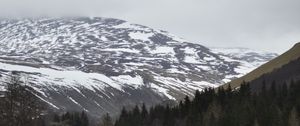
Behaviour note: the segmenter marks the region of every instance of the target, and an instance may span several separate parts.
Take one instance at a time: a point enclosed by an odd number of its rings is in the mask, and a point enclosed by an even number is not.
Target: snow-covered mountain
[[[225,82],[230,82],[232,79],[243,76],[244,74],[249,72],[260,66],[273,58],[278,56],[278,54],[264,51],[254,50],[253,49],[237,47],[233,48],[223,48],[211,47],[210,49],[212,52],[217,54],[228,61],[234,62],[238,62],[240,65],[235,68],[235,71],[240,74],[238,75],[228,75],[222,80]]]
[[[29,84],[36,92],[39,98],[49,104],[53,110],[84,110],[94,115],[99,115],[109,112],[112,114],[118,113],[122,106],[129,106],[141,103],[145,103],[151,105],[163,102],[169,100],[177,100],[181,99],[186,95],[192,95],[195,90],[200,90],[209,87],[216,87],[234,78],[239,77],[275,57],[277,54],[269,53],[263,53],[252,51],[231,51],[237,49],[228,49],[216,48],[210,49],[198,44],[191,43],[183,39],[162,30],[157,30],[144,26],[127,22],[122,20],[107,18],[30,18],[25,19],[0,19],[0,71],[3,81],[5,81],[5,75],[11,71],[17,71],[23,74]],[[0,86],[0,90],[5,88]]]

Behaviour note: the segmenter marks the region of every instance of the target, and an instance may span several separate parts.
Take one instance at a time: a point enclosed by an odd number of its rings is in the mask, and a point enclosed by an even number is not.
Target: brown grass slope
[[[230,84],[232,88],[234,88],[239,87],[242,83],[243,81],[248,82],[249,82],[263,75],[264,74],[269,73],[276,69],[280,68],[284,65],[289,63],[290,62],[299,58],[300,56],[300,42],[296,44],[295,43],[294,47],[289,50],[276,58],[259,67],[251,72],[241,77],[223,85],[224,88],[227,88],[229,85]]]

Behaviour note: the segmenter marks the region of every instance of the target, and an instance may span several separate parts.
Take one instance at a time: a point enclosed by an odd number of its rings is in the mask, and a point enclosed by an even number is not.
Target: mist
[[[145,25],[153,28],[165,30],[192,42],[201,44],[206,46],[219,47],[244,47],[273,52],[281,53],[288,49],[297,42],[300,42],[300,18],[299,14],[300,10],[300,0],[266,0],[262,1],[258,0],[249,0],[245,1],[231,0],[224,0],[220,1],[214,0],[138,0],[21,0],[0,0],[0,15],[3,17],[31,17],[44,16],[51,17],[74,16],[99,17],[106,17],[122,19],[135,23]]]

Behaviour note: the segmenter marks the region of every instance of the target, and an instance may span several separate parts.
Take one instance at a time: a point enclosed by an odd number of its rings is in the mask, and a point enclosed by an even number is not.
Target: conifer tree
[[[101,121],[99,125],[97,126],[113,126],[113,121],[109,114],[108,113],[103,116]]]
[[[253,126],[260,126],[257,120],[258,119],[255,119],[254,124]]]
[[[81,126],[89,126],[89,122],[87,114],[83,111],[81,113],[80,119],[81,117]]]
[[[249,83],[244,83],[240,88],[233,91],[231,90],[219,88],[217,92],[211,89],[206,89],[201,92],[196,91],[194,99],[191,99],[187,96],[174,107],[158,105],[151,107],[149,113],[147,114],[148,118],[147,123],[140,124],[136,122],[137,116],[135,115],[142,115],[143,118],[145,114],[138,114],[141,113],[145,113],[142,106],[142,112],[138,112],[137,107],[129,112],[122,110],[122,113],[115,126],[299,126],[299,115],[300,101],[300,81],[292,84],[290,88],[284,85],[278,89],[274,82],[268,89],[266,86],[264,80],[262,83],[262,89],[254,93],[251,92],[250,85]]]
[[[294,107],[291,111],[289,117],[289,126],[300,126],[299,118],[296,108]]]

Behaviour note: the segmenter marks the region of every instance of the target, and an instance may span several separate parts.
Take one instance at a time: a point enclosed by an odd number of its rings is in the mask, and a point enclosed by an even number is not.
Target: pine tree
[[[271,97],[276,97],[277,93],[277,91],[276,82],[274,80],[271,85],[270,93]]]
[[[81,117],[81,126],[89,126],[89,122],[88,117],[84,111],[82,111],[81,114],[80,119]]]
[[[300,125],[299,121],[299,118],[296,108],[294,107],[291,111],[289,117],[289,126],[300,126],[299,123]]]
[[[129,121],[129,114],[125,108],[124,106],[121,111],[121,113],[119,119],[115,122],[115,126],[130,126]]]
[[[259,124],[257,120],[258,119],[255,119],[254,124],[253,126],[259,126]]]
[[[59,115],[58,114],[54,114],[53,118],[53,122],[60,122],[61,120]]]
[[[264,96],[266,95],[267,89],[266,84],[266,80],[264,78],[262,82],[261,94]]]
[[[144,103],[143,102],[141,114],[142,118],[146,118],[148,116],[148,112],[146,107]]]
[[[143,103],[141,112],[142,124],[142,125],[146,125],[148,118],[148,112],[146,107],[144,103]]]
[[[188,96],[186,96],[184,100],[183,113],[183,114],[187,114],[190,110],[191,104],[191,102]]]
[[[97,126],[114,126],[113,121],[109,114],[108,113],[103,116],[101,121],[99,125]]]
[[[3,126],[1,125],[6,125],[7,123],[5,118],[6,114],[5,109],[4,111],[5,107],[5,101],[4,103],[5,98],[1,96],[0,97],[0,125]]]

